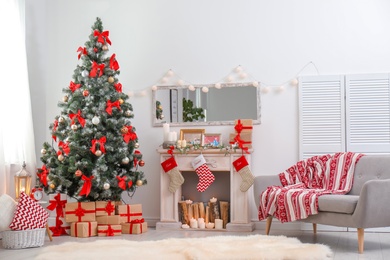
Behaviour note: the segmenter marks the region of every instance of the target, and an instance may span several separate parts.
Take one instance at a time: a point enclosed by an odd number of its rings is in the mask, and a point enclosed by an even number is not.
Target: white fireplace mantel
[[[240,174],[236,172],[232,164],[237,159],[243,155],[242,151],[240,150],[226,154],[218,149],[207,149],[209,150],[197,151],[191,151],[185,154],[177,153],[173,153],[178,166],[179,171],[194,171],[191,163],[201,152],[207,161],[213,163],[209,167],[211,171],[219,171],[230,172],[230,221],[226,226],[227,231],[254,231],[254,223],[251,223],[249,218],[248,193],[252,188],[245,192],[240,191],[240,185],[242,181]],[[160,220],[156,225],[156,229],[177,229],[181,228],[181,222],[179,222],[178,209],[178,202],[180,201],[182,194],[181,188],[177,189],[175,193],[173,193],[168,190],[170,179],[167,173],[166,175],[161,166],[160,179],[160,197],[161,201],[160,208]],[[160,164],[171,156],[165,149],[158,149],[157,151],[160,155]],[[251,151],[248,153],[243,153],[251,167]]]

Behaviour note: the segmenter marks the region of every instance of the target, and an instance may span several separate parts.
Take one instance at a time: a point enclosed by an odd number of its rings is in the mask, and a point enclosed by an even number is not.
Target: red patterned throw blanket
[[[279,176],[282,186],[271,186],[261,193],[258,216],[260,221],[271,215],[277,218],[283,223],[307,218],[310,215],[318,213],[318,197],[325,194],[345,194],[349,192],[352,187],[355,166],[358,161],[363,155],[359,153],[345,152],[328,155],[316,156],[300,161],[285,171],[279,174]]]

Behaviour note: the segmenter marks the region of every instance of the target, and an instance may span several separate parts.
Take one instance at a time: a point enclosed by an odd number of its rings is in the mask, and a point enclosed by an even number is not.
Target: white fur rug
[[[58,245],[50,246],[42,249],[41,253],[35,258],[39,260],[78,259],[167,259],[171,260],[182,259],[270,259],[274,260],[281,259],[313,260],[318,259],[332,259],[333,254],[328,246],[319,244],[309,244],[301,243],[297,238],[289,238],[282,236],[248,235],[250,236],[215,236],[203,238],[174,238],[152,241],[135,241],[114,239],[116,240],[103,239],[92,242],[68,242]]]

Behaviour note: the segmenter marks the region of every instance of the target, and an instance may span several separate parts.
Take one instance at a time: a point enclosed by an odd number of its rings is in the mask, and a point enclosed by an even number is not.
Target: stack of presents
[[[69,234],[74,237],[111,236],[119,236],[123,234],[140,234],[147,231],[147,222],[144,221],[142,214],[142,204],[137,204],[131,205],[118,202],[107,201],[85,202],[67,202],[66,194],[58,194],[49,194],[49,206],[46,208],[51,211],[49,219],[49,227],[52,232],[53,236],[59,236],[65,234]]]
[[[230,144],[244,150],[252,149],[252,138],[253,120],[251,119],[237,119],[236,121],[235,119],[234,133],[230,133],[229,138],[229,144]]]

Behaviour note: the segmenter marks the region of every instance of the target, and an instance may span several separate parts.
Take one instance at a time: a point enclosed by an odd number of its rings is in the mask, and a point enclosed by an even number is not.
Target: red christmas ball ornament
[[[75,176],[80,177],[84,174],[83,173],[81,170],[77,170],[75,173]]]
[[[145,165],[145,162],[142,160],[139,161],[139,166],[142,167]]]
[[[96,47],[93,49],[96,54],[98,51],[98,49]]]
[[[83,96],[86,97],[89,95],[89,91],[88,90],[84,90],[83,92]]]

